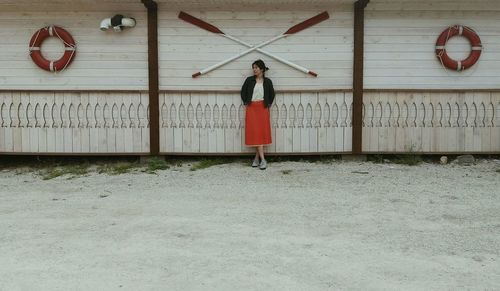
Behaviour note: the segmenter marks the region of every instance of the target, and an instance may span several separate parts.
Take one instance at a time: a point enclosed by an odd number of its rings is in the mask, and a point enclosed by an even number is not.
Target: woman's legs
[[[257,152],[261,160],[265,160],[264,153],[264,149],[263,145],[261,145],[257,147]]]

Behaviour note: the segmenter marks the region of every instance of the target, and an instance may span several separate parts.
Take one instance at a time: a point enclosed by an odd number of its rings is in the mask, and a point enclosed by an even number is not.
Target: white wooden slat
[[[245,108],[240,98],[237,98],[237,101],[234,101],[236,112],[235,120],[234,120],[236,128],[235,129],[235,145],[234,143],[235,152],[244,152],[246,149],[244,142],[244,120]]]
[[[179,115],[182,125],[181,129],[182,131],[182,147],[184,152],[193,152],[191,138],[191,129],[189,126],[188,112],[188,108],[190,103],[190,94],[188,93],[181,93],[180,95],[181,99],[180,100]]]
[[[275,97],[273,106],[276,106],[277,116],[274,116],[276,123],[276,127],[274,128],[273,135],[274,140],[273,141],[274,147],[274,151],[279,152],[285,152],[285,146],[286,140],[285,136],[286,126],[287,113],[286,106],[284,103],[284,97],[282,93],[277,93]]]
[[[45,113],[48,113],[48,104],[47,100],[49,93],[42,92],[38,94],[38,110],[36,110],[36,116],[38,125],[36,127],[38,130],[39,152],[44,152],[44,153],[48,151],[48,139],[47,122]]]
[[[289,103],[290,120],[292,137],[291,142],[292,140],[292,152],[301,152],[301,132],[300,128],[301,124],[299,108],[300,102],[300,93],[290,93],[286,98],[290,100]]]
[[[208,99],[209,97],[205,94],[200,94],[199,98],[200,102],[201,116],[200,120],[201,124],[200,131],[200,152],[208,152],[209,150],[209,131],[211,126],[210,122],[211,112],[210,105],[208,105]]]
[[[378,102],[380,105],[380,109],[382,117],[380,119],[380,125],[378,129],[378,142],[377,149],[380,151],[387,151],[389,147],[388,141],[388,137],[389,119],[391,113],[390,111],[390,107],[388,107],[389,99],[394,94],[390,93],[381,93],[379,96]]]
[[[81,152],[81,147],[82,143],[81,136],[81,130],[79,126],[79,111],[82,109],[80,108],[81,102],[81,95],[80,93],[76,93],[72,95],[72,99],[70,107],[70,118],[71,122],[72,140],[72,152],[77,153]]]
[[[19,123],[21,127],[21,150],[24,152],[28,152],[31,150],[30,143],[30,131],[28,125],[28,113],[29,97],[29,93],[21,93],[20,96],[20,104],[18,113],[20,122]]]
[[[216,94],[214,93],[209,93],[206,97],[207,99],[208,111],[205,111],[205,116],[209,130],[208,131],[208,152],[212,153],[217,152],[217,135],[215,125],[214,113],[214,109],[216,102]]]
[[[55,126],[56,122],[55,118],[53,114],[53,110],[55,106],[55,99],[56,95],[54,92],[46,93],[45,101],[47,105],[46,126],[46,140],[47,146],[46,151],[49,153],[53,153],[57,152],[56,147],[57,140],[56,139],[56,130]]]
[[[99,103],[99,98],[97,94],[89,94],[90,113],[89,122],[89,150],[91,153],[95,153],[99,152],[99,134],[100,120],[98,116],[101,114],[97,110],[97,106]]]
[[[224,99],[224,94],[217,93],[215,97],[215,104],[213,112],[214,117],[214,121],[216,121],[217,120],[215,128],[216,136],[216,152],[222,153],[226,151],[225,146],[225,133],[222,114],[223,114],[223,108],[225,104]]]
[[[466,111],[465,112],[466,116],[465,123],[466,121],[465,136],[464,138],[465,142],[465,149],[466,151],[470,151],[474,149],[474,143],[475,145],[474,136],[474,128],[475,124],[476,114],[477,113],[474,106],[474,97],[473,93],[469,92],[468,91],[465,95],[465,107]]]
[[[176,114],[172,116],[175,123],[174,128],[174,133],[173,137],[174,141],[174,152],[183,152],[183,123],[184,121],[179,118],[180,116],[180,107],[182,103],[181,101],[182,101],[181,93],[176,93],[171,96],[172,100],[175,105],[175,110],[170,112]]]
[[[380,93],[370,93],[370,100],[369,109],[371,117],[371,121],[372,127],[370,128],[369,141],[369,145],[368,147],[370,152],[375,152],[379,151],[378,144],[379,146],[378,140],[379,136],[378,132],[380,128],[380,108],[379,104],[380,100]],[[396,139],[398,135],[396,132]]]
[[[310,101],[310,96],[306,93],[300,93],[300,99],[298,109],[297,111],[298,115],[298,124],[300,135],[300,152],[310,152],[310,141],[308,132],[307,127],[307,107]]]
[[[191,137],[190,135],[191,143],[191,151],[195,153],[200,153],[200,129],[202,125],[202,119],[203,117],[202,112],[202,108],[200,100],[200,93],[190,93],[190,102],[192,113],[192,119],[191,124],[189,124],[191,131]]]
[[[15,125],[15,121],[13,120],[13,116],[15,113],[14,109],[15,105],[14,104],[13,95],[8,92],[4,93],[0,92],[0,96],[4,101],[5,107],[4,112],[5,116],[3,117],[4,125],[4,133],[3,137],[4,149],[7,152],[14,152],[15,149],[14,144],[14,133],[15,129],[13,128]]]
[[[493,120],[493,125],[491,133],[491,143],[492,151],[496,152],[500,151],[500,93],[496,92],[495,92],[491,94],[491,100],[494,107],[493,110],[494,117]]]
[[[19,111],[21,103],[21,95],[19,92],[15,92],[13,93],[12,94],[12,102],[13,106],[11,108],[10,113],[14,128],[12,129],[13,133],[13,146],[14,152],[22,152],[22,129],[20,117],[20,113]]]
[[[150,145],[149,124],[148,120],[149,112],[148,107],[149,109],[149,94],[143,91],[140,95],[140,99],[144,109],[139,111],[140,112],[142,116],[141,117],[144,121],[143,120],[144,127],[141,128],[141,151],[139,152],[146,153],[150,152]]]
[[[235,125],[231,125],[231,106],[233,105],[234,97],[228,94],[224,94],[224,98],[222,110],[222,115],[224,130],[224,140],[225,144],[224,146],[225,152],[231,153],[235,153]],[[233,117],[236,112],[233,106]]]
[[[120,110],[120,115],[124,117],[122,121],[121,127],[123,131],[124,149],[125,152],[134,152],[133,134],[134,134],[133,128],[134,124],[133,118],[134,118],[133,108],[136,108],[132,105],[140,98],[140,94],[124,93],[123,96],[123,104]]]

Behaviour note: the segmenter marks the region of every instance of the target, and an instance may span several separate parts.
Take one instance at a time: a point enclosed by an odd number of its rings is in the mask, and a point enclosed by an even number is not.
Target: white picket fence
[[[150,150],[149,105],[147,92],[0,92],[0,154],[148,154]],[[365,92],[363,110],[363,153],[394,153],[405,152],[428,153],[500,153],[500,92],[397,92]],[[160,93],[160,154],[237,154],[252,151],[244,143],[244,108],[237,93],[177,92]],[[277,94],[275,102],[271,108],[271,120],[273,144],[267,148],[267,152],[289,154],[350,153],[352,149],[352,93],[347,91],[328,91],[324,92],[286,92]]]
[[[500,152],[500,93],[494,92],[430,93],[378,92],[376,93],[364,93],[364,110],[363,145],[362,150],[367,153],[374,152],[410,152],[433,153],[437,152],[462,153],[466,152],[477,153],[485,153]]]
[[[160,149],[162,153],[238,153],[247,152],[253,149],[244,146],[244,107],[241,102],[239,94],[229,93],[166,93],[161,96],[161,111],[160,115],[161,129],[161,145]],[[319,93],[278,93],[275,101],[271,108],[271,122],[273,143],[266,151],[276,153],[305,153],[350,152],[352,131],[351,116],[352,92],[331,92]]]

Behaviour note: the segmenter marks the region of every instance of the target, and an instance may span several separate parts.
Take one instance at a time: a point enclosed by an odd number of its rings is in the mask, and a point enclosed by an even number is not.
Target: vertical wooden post
[[[364,9],[370,0],[357,0],[354,5],[354,53],[353,76],[353,112],[352,121],[353,125],[352,130],[352,154],[362,154],[362,118],[363,96],[363,83],[364,45]]]
[[[150,140],[150,155],[158,155],[160,144],[159,137],[160,133],[159,120],[159,82],[158,49],[158,37],[157,33],[158,29],[157,3],[152,0],[141,0],[141,1],[147,9],[148,13],[148,68],[149,90],[149,96]]]

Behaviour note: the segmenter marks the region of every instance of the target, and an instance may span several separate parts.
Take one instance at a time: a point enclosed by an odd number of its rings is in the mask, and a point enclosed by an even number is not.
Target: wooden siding
[[[167,154],[178,153],[241,153],[250,152],[253,148],[246,147],[244,143],[245,109],[241,102],[239,94],[223,93],[204,94],[200,93],[166,93],[160,97],[161,113],[160,119],[161,127],[160,141],[161,141],[160,151]],[[281,93],[277,94],[275,103],[271,106],[271,121],[273,144],[267,148],[267,152],[278,153],[339,153],[351,151],[351,134],[352,92],[332,92],[312,93]]]
[[[146,11],[141,3],[124,7],[105,7],[99,11],[95,11],[95,5],[81,6],[61,5],[60,9],[51,10],[47,8],[36,11],[1,12],[0,19],[0,66],[0,89],[18,90],[111,90],[115,89],[128,90],[147,90],[147,54]],[[74,38],[77,44],[77,51],[73,62],[65,71],[54,73],[45,71],[37,67],[29,56],[28,49],[29,42],[33,34],[39,29],[49,25],[58,25],[66,29]],[[99,25],[102,19],[111,17],[118,12],[137,19],[137,26],[118,33],[111,31],[99,31]],[[46,39],[42,47],[43,54],[49,59],[56,60],[63,54],[63,45],[56,37]]]
[[[500,153],[500,92],[465,92],[459,93],[431,92],[381,92],[364,93],[363,151],[367,153],[389,152],[442,153],[446,152],[459,153],[471,152],[476,153]]]
[[[379,1],[371,1],[365,11],[365,88],[372,89],[478,89],[500,89],[500,32],[498,25],[500,18],[500,2],[483,0],[477,1],[460,0],[454,1],[404,1],[383,0]],[[484,48],[481,57],[476,65],[466,71],[460,72],[444,69],[435,55],[434,49],[437,38],[448,26],[457,24],[468,26],[475,30],[480,37]],[[453,37],[446,46],[450,56],[456,59],[465,59],[470,51],[469,41],[462,37]]]
[[[223,37],[204,30],[177,18],[179,11],[159,10],[159,27],[160,90],[236,90],[240,88],[245,77],[252,74],[251,67],[252,62],[261,57],[270,69],[266,75],[272,79],[277,89],[287,90],[294,89],[352,89],[353,10],[350,4],[339,10],[329,11],[330,19],[298,33],[270,44],[262,48],[283,58],[296,63],[318,73],[316,78],[293,69],[257,52],[253,52],[212,72],[193,79],[192,74],[246,50],[246,47]],[[185,11],[216,26],[226,33],[252,44],[257,44],[283,33],[292,26],[321,12],[321,10],[307,11],[232,12],[228,11],[215,12]]]
[[[111,153],[115,154],[124,153],[149,153],[148,97],[146,93],[103,93],[81,92],[70,93],[44,92],[0,92],[0,153],[79,153],[83,154],[94,153]]]

